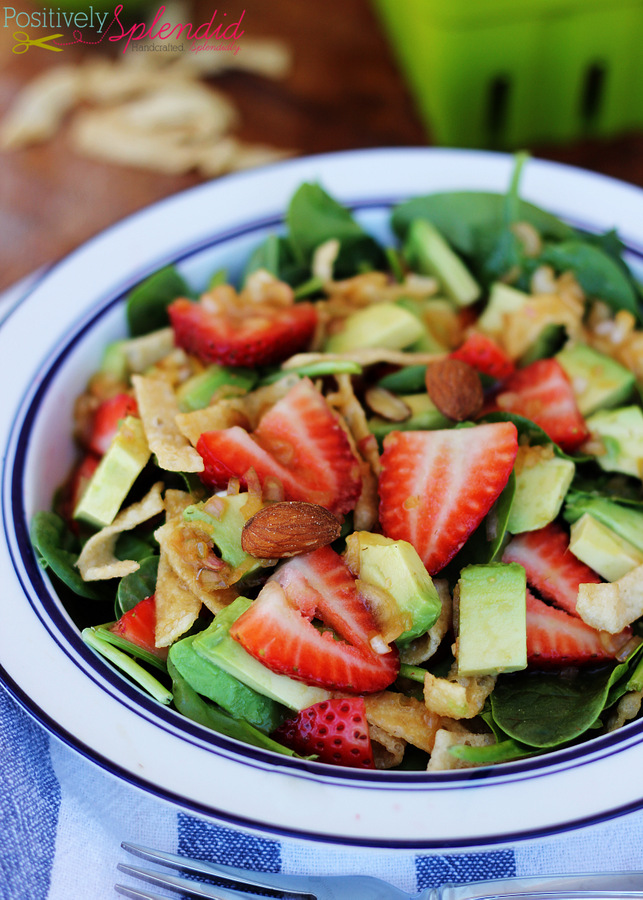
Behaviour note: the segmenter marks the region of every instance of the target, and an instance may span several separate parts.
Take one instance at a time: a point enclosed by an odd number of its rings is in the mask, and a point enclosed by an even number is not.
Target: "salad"
[[[519,198],[520,156],[506,195],[475,192],[440,193],[405,201],[390,212],[396,246],[383,246],[319,184],[302,184],[289,203],[284,234],[270,235],[251,255],[238,285],[218,270],[196,294],[175,267],[163,268],[127,297],[128,338],[107,346],[100,366],[77,399],[73,426],[79,459],[49,510],[35,514],[31,542],[88,645],[161,703],[219,733],[270,751],[341,766],[438,771],[508,762],[566,747],[618,728],[638,716],[643,698],[643,364],[642,295],[617,235],[585,233]]]

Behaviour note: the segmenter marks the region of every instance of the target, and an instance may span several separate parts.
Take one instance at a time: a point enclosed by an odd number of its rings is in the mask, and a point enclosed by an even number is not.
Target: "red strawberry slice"
[[[168,309],[176,344],[204,362],[235,366],[254,366],[274,364],[307,347],[316,328],[317,318],[315,307],[306,301],[288,306],[276,306],[265,303],[246,305],[219,311],[207,309],[207,305],[182,298],[173,302]]]
[[[369,693],[383,690],[395,680],[399,669],[399,656],[394,648],[383,654],[364,650],[334,636],[332,632],[318,630],[312,622],[316,598],[311,596],[302,609],[276,581],[268,581],[250,608],[237,619],[230,630],[231,636],[241,644],[247,652],[272,671],[312,685],[354,693]],[[339,615],[336,619],[336,632],[342,639],[351,629],[345,629]]]
[[[240,426],[202,434],[196,447],[205,462],[201,480],[214,489],[226,488],[230,477],[238,477],[245,486],[248,471],[253,468],[263,487],[271,477],[282,483],[286,500],[304,500],[324,506],[340,516],[353,508],[361,490],[360,464],[352,451],[346,434],[325,399],[309,379],[302,379],[264,415],[252,436]]]
[[[508,481],[517,452],[517,432],[513,423],[493,423],[467,428],[421,432],[393,432],[384,439],[384,450],[381,458],[382,470],[379,480],[380,506],[380,520],[384,534],[390,538],[406,540],[414,546],[431,575],[436,574],[451,560],[486,515]]]
[[[91,432],[88,444],[88,449],[99,456],[103,456],[108,449],[119,427],[119,423],[129,415],[138,415],[136,400],[128,394],[120,393],[100,403],[94,415]]]
[[[312,616],[317,611],[320,618],[329,626],[342,635],[351,643],[370,653],[372,649],[370,642],[379,632],[375,619],[358,592],[355,580],[343,558],[330,547],[326,546],[315,551],[294,557],[278,568],[272,578],[280,584],[288,597],[296,603],[302,611],[310,608]]]
[[[363,697],[324,700],[301,711],[296,717],[287,720],[271,735],[274,739],[302,756],[317,755],[321,762],[342,766],[370,769],[375,768]]]
[[[571,384],[560,364],[554,359],[541,359],[518,371],[506,381],[496,399],[497,406],[500,410],[517,414],[529,419],[542,428],[552,440],[567,452],[573,451],[586,440],[589,434],[585,421],[578,408]]]
[[[620,643],[612,638],[612,646],[608,648],[603,642],[600,633],[588,625],[582,620],[563,611],[550,606],[536,597],[528,590],[526,604],[527,649],[528,664],[544,666],[566,666],[600,662],[615,659],[615,647]],[[629,640],[629,634],[623,638],[622,644]]]
[[[551,523],[538,531],[526,532],[512,538],[503,554],[503,562],[515,562],[523,566],[526,572],[527,581],[543,598],[550,600],[569,614],[576,615],[576,605],[579,585],[586,583],[601,583],[601,577],[589,567],[574,556],[569,549],[569,534],[557,523]]]
[[[154,594],[138,603],[111,626],[111,631],[141,648],[164,659],[167,654],[167,648],[158,648],[155,644],[156,612]]]
[[[459,359],[474,368],[479,372],[501,381],[505,379],[515,372],[515,366],[513,362],[499,346],[496,342],[484,334],[475,332],[469,335],[461,346],[450,354],[451,358]]]

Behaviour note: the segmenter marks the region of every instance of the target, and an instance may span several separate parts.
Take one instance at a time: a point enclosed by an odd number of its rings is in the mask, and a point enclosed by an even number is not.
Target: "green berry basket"
[[[643,127],[643,0],[373,0],[433,141],[446,146],[512,148],[538,142],[562,142],[585,137],[609,136]]]

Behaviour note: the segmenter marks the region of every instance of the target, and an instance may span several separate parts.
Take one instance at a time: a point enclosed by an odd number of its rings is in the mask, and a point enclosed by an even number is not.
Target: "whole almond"
[[[427,365],[426,384],[428,395],[440,412],[449,418],[460,422],[475,416],[482,407],[484,398],[482,386],[478,373],[466,363],[457,359],[447,357]]]
[[[268,559],[289,557],[312,551],[331,543],[339,537],[341,529],[340,521],[327,509],[316,504],[299,501],[284,501],[267,505],[254,514],[245,524],[241,536],[242,549],[247,553],[257,558]]]

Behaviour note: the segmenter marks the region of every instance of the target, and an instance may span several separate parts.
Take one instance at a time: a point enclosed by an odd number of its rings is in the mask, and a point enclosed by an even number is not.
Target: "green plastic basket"
[[[643,0],[415,0],[373,0],[434,142],[449,146],[513,148],[539,142],[562,142],[589,136],[607,136],[643,127]]]

